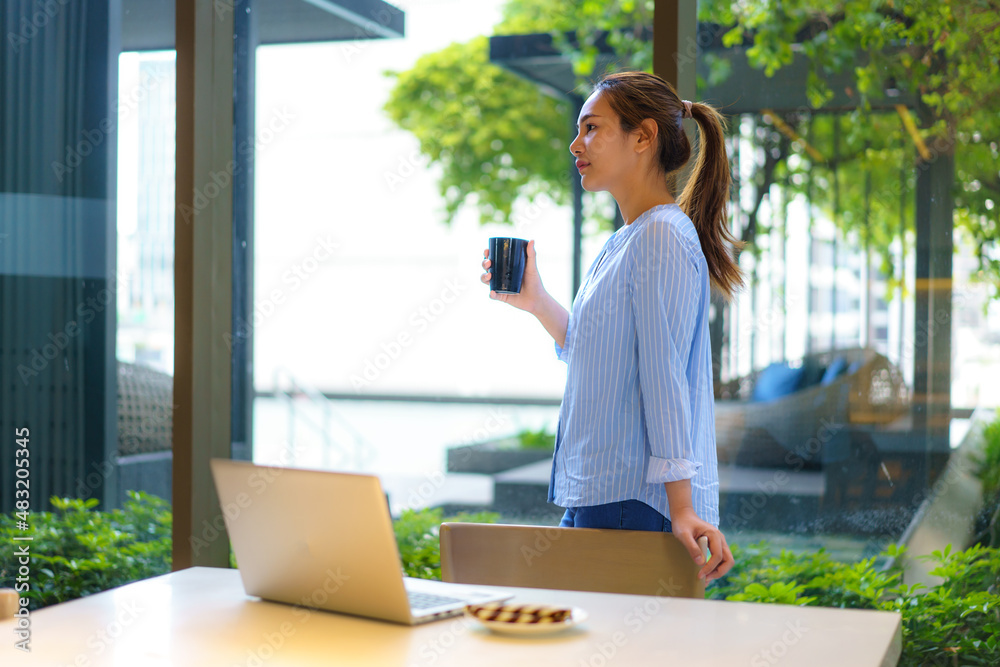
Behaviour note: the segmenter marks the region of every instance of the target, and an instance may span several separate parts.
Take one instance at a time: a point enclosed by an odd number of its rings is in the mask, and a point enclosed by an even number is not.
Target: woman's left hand
[[[735,561],[724,535],[717,527],[699,518],[692,507],[687,507],[676,511],[671,511],[672,532],[688,550],[695,563],[702,566],[698,576],[708,582],[722,577],[731,569]],[[710,551],[710,559],[705,562],[698,544],[698,539],[703,536],[707,537]]]

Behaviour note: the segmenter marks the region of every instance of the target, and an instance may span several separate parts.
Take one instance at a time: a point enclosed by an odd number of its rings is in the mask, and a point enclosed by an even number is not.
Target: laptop
[[[458,584],[404,577],[387,500],[377,476],[258,465],[247,462],[212,458],[210,463],[225,521],[246,593],[263,599],[413,625],[461,614],[465,605],[510,599],[510,594]]]

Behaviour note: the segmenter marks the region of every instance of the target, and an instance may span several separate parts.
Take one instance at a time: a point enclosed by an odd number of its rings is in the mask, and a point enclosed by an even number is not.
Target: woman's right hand
[[[537,270],[534,240],[529,240],[526,249],[527,258],[520,293],[516,294],[504,294],[490,290],[489,298],[502,301],[517,308],[534,314],[538,306],[543,300],[547,293],[544,288]],[[484,258],[482,265],[484,272],[481,276],[481,282],[489,284],[491,276],[490,268],[493,264],[489,258],[489,249],[484,250]]]

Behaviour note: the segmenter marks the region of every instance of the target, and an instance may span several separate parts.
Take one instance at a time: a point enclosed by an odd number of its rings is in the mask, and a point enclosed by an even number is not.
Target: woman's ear
[[[636,130],[637,136],[637,141],[635,145],[635,150],[640,153],[650,148],[655,147],[658,135],[658,126],[654,119],[647,118],[643,120]]]

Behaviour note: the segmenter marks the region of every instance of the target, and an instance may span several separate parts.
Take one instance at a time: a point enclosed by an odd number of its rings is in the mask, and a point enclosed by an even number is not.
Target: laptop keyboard
[[[419,592],[414,592],[408,591],[409,602],[412,610],[425,609],[442,605],[447,604],[464,602],[464,599]]]

